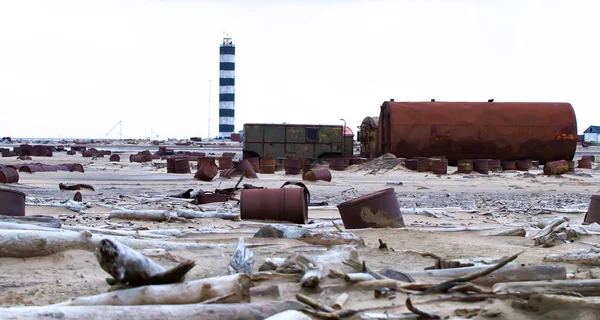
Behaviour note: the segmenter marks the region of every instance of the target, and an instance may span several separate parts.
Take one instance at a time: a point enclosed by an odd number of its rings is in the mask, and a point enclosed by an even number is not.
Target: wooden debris
[[[201,218],[215,218],[219,219],[236,221],[240,220],[239,214],[222,212],[207,212],[191,210],[179,209],[176,212],[178,217],[190,219]]]
[[[550,254],[544,257],[543,261],[548,262],[563,262],[580,264],[596,266],[600,266],[600,252],[596,252],[591,250],[589,251],[584,251],[575,253],[565,254]]]
[[[569,292],[585,296],[596,296],[600,295],[600,279],[588,279],[586,280],[567,280],[545,281],[530,281],[524,282],[498,283],[493,286],[493,292],[496,294],[512,294],[526,296],[537,293],[552,294],[557,294]]]
[[[421,256],[426,257],[430,257],[436,260],[434,266],[424,268],[426,269],[424,270],[439,269],[449,269],[454,268],[469,267],[474,265],[470,263],[464,264],[458,261],[448,260],[446,260],[432,253],[422,253]]]
[[[417,309],[412,303],[410,297],[407,297],[406,302],[406,306],[408,310],[421,317],[425,319],[440,319],[440,316],[435,314],[428,313],[424,311]]]
[[[510,236],[525,237],[527,233],[525,229],[521,227],[517,227],[519,228],[515,228],[503,231],[490,234],[487,236]]]
[[[379,249],[382,250],[389,250],[389,249],[386,243],[381,240],[383,239],[378,239],[379,243]]]
[[[168,211],[164,210],[113,210],[108,217],[111,219],[116,219],[139,220],[143,220],[156,221],[160,222],[168,220],[170,216]]]
[[[299,293],[297,294],[296,295],[296,299],[301,302],[304,303],[317,310],[321,310],[325,312],[332,312],[336,311],[335,309],[320,302],[305,295]]]
[[[348,282],[354,282],[369,281],[376,280],[373,276],[367,273],[349,273],[344,276],[344,279]]]
[[[341,310],[345,304],[348,300],[349,299],[349,295],[347,293],[343,293],[339,296],[338,296],[332,306],[333,309],[337,310]]]
[[[311,320],[311,318],[303,313],[299,311],[293,310],[288,310],[283,312],[282,312],[265,319],[266,320]]]
[[[119,319],[126,315],[127,320],[153,320],[176,319],[203,320],[262,320],[271,316],[287,310],[301,310],[306,306],[296,301],[283,301],[279,302],[253,304],[198,304],[176,305],[150,305],[128,306],[65,306],[13,307],[2,309],[3,317],[25,320],[44,319],[56,319],[56,315],[60,315],[60,320],[103,319]]]
[[[92,186],[88,184],[77,184],[69,185],[62,183],[59,184],[59,189],[62,190],[69,190],[73,191],[77,190],[86,189],[93,191],[95,191],[95,188]]]
[[[41,227],[50,228],[60,228],[62,224],[60,220],[53,217],[47,216],[38,215],[22,216],[12,216],[0,215],[0,222],[29,225],[33,225]]]
[[[594,310],[600,310],[600,297],[583,297],[585,298],[561,295],[545,294],[533,294],[529,297],[528,306],[530,309],[542,313],[546,313],[555,310],[567,309],[568,310],[575,310],[588,308]]]
[[[264,285],[260,286],[255,286],[250,288],[250,294],[252,298],[259,297],[266,297],[271,298],[277,300],[279,299],[281,295],[280,293],[279,286],[277,285]]]
[[[310,244],[328,246],[350,244],[364,246],[364,241],[354,233],[346,231],[342,232],[336,231],[337,232],[314,230],[304,227],[300,228],[295,226],[276,224],[262,226],[253,237],[258,238],[279,238],[296,239]]]
[[[337,246],[322,254],[311,256],[305,265],[306,267],[304,274],[301,280],[302,287],[314,288],[318,287],[322,277],[328,273],[328,270],[335,266],[340,266],[344,261],[352,259],[359,259],[358,254],[354,248],[350,246]]]
[[[202,302],[206,300],[229,295],[227,298],[221,300],[222,303],[231,303],[250,302],[250,286],[251,282],[248,275],[240,274],[226,276],[202,279],[182,283],[146,286],[110,292],[88,297],[82,297],[54,305],[55,306],[73,306],[124,305],[132,306],[143,305],[162,305],[193,304]]]

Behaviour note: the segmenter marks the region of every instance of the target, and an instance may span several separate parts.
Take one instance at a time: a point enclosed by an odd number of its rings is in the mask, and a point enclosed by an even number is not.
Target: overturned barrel
[[[204,162],[198,169],[194,177],[199,180],[205,181],[209,181],[213,180],[216,175],[219,173],[218,168],[214,162]]]
[[[120,162],[120,156],[116,154],[111,154],[113,155],[110,155],[109,161],[112,162]]]
[[[273,188],[255,189],[242,189],[240,199],[240,215],[243,220],[248,219],[284,221],[301,224],[306,224],[308,219],[308,205],[307,190],[303,187],[294,187],[286,188],[282,186],[280,189]]]
[[[18,171],[13,168],[9,167],[3,167],[5,168],[0,168],[0,183],[6,184],[13,183],[17,183],[19,180],[19,175]]]
[[[307,170],[303,172],[302,177],[303,180],[312,181],[318,181],[318,180],[330,182],[332,178],[331,172],[328,169],[324,168],[312,168],[314,169]]]
[[[394,190],[393,188],[388,188],[373,193],[362,196],[340,204],[337,206],[341,216],[344,225],[346,229],[377,228],[400,228],[405,227],[405,225]]]
[[[567,161],[565,160],[561,160],[559,161],[555,161],[547,163],[545,165],[543,170],[545,175],[557,175],[565,173],[569,171],[569,165]]]

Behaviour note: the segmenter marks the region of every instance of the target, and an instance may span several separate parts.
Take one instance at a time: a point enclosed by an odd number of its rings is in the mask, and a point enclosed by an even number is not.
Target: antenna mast
[[[119,140],[122,140],[122,121],[120,121],[111,129],[110,130],[106,135],[107,137],[118,125],[119,127]]]
[[[211,96],[211,84],[212,80],[209,80],[209,86],[208,103],[208,138],[209,140],[211,136],[210,133],[210,118],[211,112],[210,114]]]

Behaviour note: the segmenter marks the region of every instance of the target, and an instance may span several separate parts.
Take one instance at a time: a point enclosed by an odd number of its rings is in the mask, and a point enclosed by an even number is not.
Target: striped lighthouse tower
[[[234,120],[235,112],[234,108],[235,94],[235,47],[230,38],[224,38],[220,48],[220,75],[219,86],[220,90],[219,101],[219,137],[224,138],[230,138],[232,133],[234,132]]]

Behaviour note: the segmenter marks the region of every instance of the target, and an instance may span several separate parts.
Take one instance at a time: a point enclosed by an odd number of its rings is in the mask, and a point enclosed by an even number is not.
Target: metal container
[[[260,165],[260,173],[263,174],[274,174],[275,172],[275,166],[265,165]]]
[[[426,172],[431,171],[432,164],[432,160],[427,158],[418,158],[417,161],[417,171],[420,172]]]
[[[303,187],[286,188],[285,185],[278,189],[274,188],[254,189],[242,189],[240,199],[240,215],[242,219],[272,220],[277,221],[286,221],[301,224],[306,224],[308,219],[308,211],[309,195],[307,198],[307,189]]]
[[[600,195],[592,195],[591,198],[590,204],[588,210],[585,215],[583,224],[599,223],[600,225]]]
[[[404,166],[408,169],[417,171],[417,164],[419,160],[417,159],[407,159],[404,162]]]
[[[83,173],[84,171],[83,165],[82,165],[78,163],[67,163],[63,164],[59,164],[60,166],[64,166],[68,168],[70,172],[79,172]]]
[[[379,121],[379,117],[375,116],[376,117],[368,117],[364,118],[361,124],[359,133],[357,135],[357,139],[360,143],[360,156],[370,158],[375,158],[377,154],[377,142]]]
[[[218,173],[218,168],[215,164],[214,162],[204,162],[198,169],[194,177],[199,180],[206,181],[210,181],[214,179],[214,178]]]
[[[302,161],[302,171],[306,171],[311,169],[312,165],[311,160],[306,158],[303,158]],[[347,168],[349,165],[349,159],[346,159],[345,164]]]
[[[516,161],[512,160],[502,160],[502,169],[503,171],[516,170]]]
[[[244,175],[247,178],[255,179],[258,178],[255,171],[253,167],[249,162],[248,160],[243,160],[235,164],[234,166],[238,171],[243,172],[245,172]]]
[[[557,175],[562,174],[568,171],[569,169],[569,165],[567,161],[565,160],[558,160],[560,161],[548,162],[544,167],[544,174],[549,175]]]
[[[277,159],[273,158],[261,158],[259,162],[260,164],[260,173],[268,174],[272,174],[275,172],[275,168],[277,163]]]
[[[240,176],[241,174],[242,173],[238,170],[233,168],[231,169],[220,170],[220,177],[227,178],[231,178],[235,176]]]
[[[589,159],[587,160],[591,160],[591,162],[595,162],[595,156],[593,155],[585,155],[581,157],[583,158],[582,159],[584,160]]]
[[[189,160],[186,158],[175,158],[174,161],[174,173],[181,174],[191,173],[191,170]]]
[[[113,154],[112,153],[110,150],[101,150],[102,154],[105,155],[109,156]]]
[[[109,161],[114,162],[120,162],[120,156],[116,154],[111,154],[113,155],[110,155]]]
[[[478,173],[487,175],[489,172],[489,163],[490,159],[476,159],[474,160],[473,161],[473,171],[478,172]]]
[[[296,174],[300,174],[302,170],[302,161],[301,159],[293,158],[287,158],[285,161],[285,173],[288,174],[294,175]]]
[[[400,228],[405,227],[404,222],[395,193],[393,188],[388,188],[373,193],[362,196],[346,202],[342,203],[337,206],[346,229],[375,228]]]
[[[532,161],[530,160],[516,160],[515,162],[515,166],[517,171],[529,171],[529,170],[532,166]]]
[[[573,107],[568,103],[488,102],[401,102],[385,101],[381,107],[378,129],[378,154],[390,153],[403,158],[411,158],[417,155],[430,157],[438,155],[445,155],[452,166],[460,159],[478,159],[491,158],[503,160],[528,159],[534,158],[544,162],[562,159],[572,159],[575,153],[577,142],[577,124]]]
[[[43,165],[42,163],[41,167],[42,166],[44,172],[54,172],[58,171],[57,167],[53,165]]]
[[[34,164],[30,164],[28,165],[24,165],[19,168],[19,172],[33,173],[36,172],[45,172],[44,167],[40,166],[42,165]]]
[[[447,174],[447,159],[434,159],[433,161],[432,159],[431,171],[435,174]]]
[[[6,189],[0,189],[0,214],[10,216],[25,216],[25,201],[26,195],[22,192],[14,190]]]
[[[350,161],[350,165],[355,165],[364,163],[365,159],[366,158],[351,158]]]
[[[495,159],[490,159],[488,166],[489,171],[494,172],[500,172],[502,171],[502,167],[501,160]]]
[[[303,180],[312,181],[317,181],[317,180],[330,182],[332,178],[331,172],[328,169],[324,168],[312,168],[314,169],[307,170],[303,172],[302,177]]]
[[[229,169],[233,167],[233,162],[231,157],[219,157],[217,158],[218,164],[218,168],[221,170]]]
[[[470,160],[458,160],[457,167],[457,173],[461,173],[470,174],[473,170],[473,162]]]
[[[131,163],[132,162],[144,163],[148,161],[148,158],[143,154],[136,154],[134,155],[130,155],[129,159]]]
[[[578,160],[578,168],[588,169],[592,169],[592,163],[591,159],[587,158],[589,159],[584,159]]]
[[[9,183],[17,183],[19,180],[19,175],[18,171],[13,168],[7,167],[3,167],[5,168],[0,168],[0,183],[6,184]]]
[[[340,158],[333,158],[329,160],[329,168],[332,170],[340,171],[344,171],[348,165],[349,163],[348,159]]]
[[[253,158],[248,158],[246,159],[250,164],[255,173],[260,173],[260,158],[256,157],[251,157]]]
[[[175,168],[174,166],[175,162],[175,158],[173,157],[169,157],[166,159],[166,163],[167,173],[175,173]]]
[[[575,162],[570,160],[567,160],[568,166],[568,172],[575,172]]]

